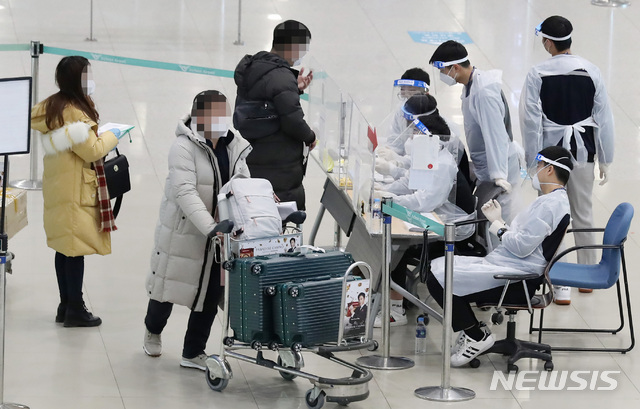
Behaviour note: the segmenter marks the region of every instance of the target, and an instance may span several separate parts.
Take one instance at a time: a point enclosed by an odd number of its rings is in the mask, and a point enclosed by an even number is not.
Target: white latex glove
[[[511,184],[506,180],[501,178],[497,178],[499,179],[494,179],[494,184],[497,186],[502,188],[504,192],[509,193],[511,192],[512,188]]]
[[[600,177],[602,179],[599,184],[601,186],[608,182],[608,169],[609,165],[600,163],[599,165]]]
[[[482,211],[487,220],[491,223],[498,221],[502,222],[504,225],[504,221],[502,218],[502,213],[501,206],[497,200],[493,199],[485,203],[481,208]]]
[[[375,166],[375,170],[379,173],[383,175],[388,175],[395,174],[397,170],[397,162],[393,161],[382,160],[381,161],[379,157],[376,161]]]
[[[389,148],[385,146],[381,146],[383,147],[379,147],[376,151],[376,154],[378,157],[388,161],[395,161],[397,162],[401,157],[397,153],[393,151]]]

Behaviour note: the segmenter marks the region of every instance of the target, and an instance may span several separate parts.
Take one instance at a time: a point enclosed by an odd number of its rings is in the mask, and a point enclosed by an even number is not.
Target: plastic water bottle
[[[382,233],[382,219],[381,202],[381,198],[375,198],[372,209],[371,229],[371,233],[378,234]]]
[[[424,317],[418,317],[418,322],[416,326],[415,347],[415,354],[417,355],[426,354],[426,326],[424,323]]]

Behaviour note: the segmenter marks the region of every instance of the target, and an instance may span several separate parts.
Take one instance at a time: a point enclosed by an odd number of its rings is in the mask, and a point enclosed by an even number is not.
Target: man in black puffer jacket
[[[297,21],[287,20],[274,28],[273,46],[270,52],[262,51],[254,55],[246,55],[239,63],[235,70],[234,77],[237,87],[236,112],[234,116],[234,125],[251,144],[253,149],[247,160],[252,177],[264,178],[270,181],[276,194],[281,201],[296,201],[299,210],[305,210],[305,193],[302,183],[306,168],[304,155],[305,145],[311,149],[315,146],[316,138],[315,134],[304,120],[304,115],[300,103],[300,96],[313,78],[312,72],[305,77],[302,70],[299,72],[291,68],[307,51],[311,36],[307,27]],[[277,130],[265,136],[258,132],[253,136],[249,130],[243,130],[243,124],[237,108],[246,101],[254,101],[268,103],[275,121]]]

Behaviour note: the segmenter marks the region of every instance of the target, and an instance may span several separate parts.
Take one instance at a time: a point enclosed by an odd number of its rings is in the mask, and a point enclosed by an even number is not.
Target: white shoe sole
[[[202,371],[206,371],[206,367],[204,366],[199,365],[190,361],[184,360],[184,359],[180,361],[180,366],[186,368],[190,368],[197,369]]]
[[[156,354],[153,354],[148,351],[146,347],[146,346],[143,345],[143,349],[146,355],[150,356],[151,357],[157,357],[161,356],[161,352]]]

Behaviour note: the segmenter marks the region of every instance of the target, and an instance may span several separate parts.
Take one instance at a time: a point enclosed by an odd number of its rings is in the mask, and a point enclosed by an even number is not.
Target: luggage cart
[[[341,320],[335,342],[304,347],[302,343],[295,342],[288,346],[274,342],[268,343],[267,348],[278,353],[277,362],[263,356],[263,343],[254,341],[250,343],[239,342],[229,335],[230,322],[229,307],[229,277],[233,261],[230,249],[230,234],[224,233],[223,249],[225,276],[224,307],[222,323],[223,329],[221,339],[220,354],[209,356],[206,362],[206,382],[213,391],[223,391],[234,376],[226,357],[233,358],[278,371],[282,379],[290,381],[298,377],[309,380],[313,387],[305,393],[305,402],[310,409],[322,408],[325,401],[345,406],[350,403],[366,399],[369,394],[368,383],[372,378],[371,372],[357,365],[338,358],[334,353],[364,349],[375,349],[376,343],[370,337],[370,325],[365,325],[365,335],[355,339],[345,339],[342,315],[335,318]],[[326,378],[303,371],[304,363],[302,352],[312,352],[350,370],[351,375],[339,378]],[[357,267],[371,280],[371,268],[365,262],[355,262],[349,266],[342,277],[341,313],[345,300],[347,284],[347,279]],[[255,356],[238,352],[243,349],[255,351]],[[371,312],[368,311],[367,322],[371,320]]]

